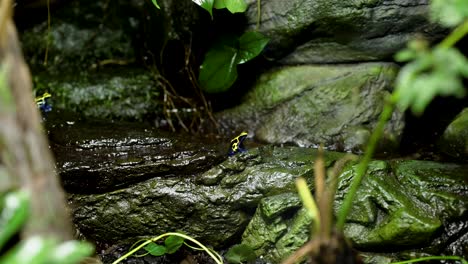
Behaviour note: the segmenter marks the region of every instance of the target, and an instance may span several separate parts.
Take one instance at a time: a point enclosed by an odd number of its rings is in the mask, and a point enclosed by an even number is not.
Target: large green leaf
[[[254,58],[260,54],[269,41],[269,38],[258,32],[254,31],[248,31],[243,34],[239,39],[239,58],[238,63],[241,64],[246,62]]]
[[[224,0],[226,8],[232,13],[243,13],[247,9],[247,5],[245,1],[246,0]]]
[[[214,1],[214,5],[213,7],[217,9],[221,9],[226,8],[225,0],[216,0]]]
[[[238,50],[228,46],[222,45],[220,46],[214,46],[205,56],[205,58],[200,68],[199,79],[199,83],[204,91],[210,93],[217,93],[226,91],[235,81],[237,77]]]
[[[432,0],[431,7],[431,12],[433,17],[444,25],[449,27],[458,25],[466,19],[468,18],[468,1],[464,0]]]
[[[77,264],[81,261],[86,257],[90,256],[94,251],[94,247],[89,243],[78,241],[67,241],[57,246],[48,259],[47,264]]]
[[[406,56],[399,55],[399,57],[404,59],[413,57],[416,58],[401,69],[396,82],[396,102],[399,108],[403,111],[410,107],[414,114],[421,114],[430,102],[437,96],[454,96],[460,98],[464,96],[466,92],[463,85],[462,76],[468,77],[468,60],[456,48],[449,48],[437,47],[431,50],[424,48],[420,49],[410,46],[406,52],[412,56]]]
[[[152,242],[145,246],[144,245],[144,250],[145,250],[150,254],[154,256],[161,256],[165,254],[166,254],[166,247],[162,245],[159,245],[153,242]]]
[[[191,0],[195,3],[203,8],[209,12],[210,16],[212,16],[212,11],[214,3],[214,0]]]
[[[12,249],[3,255],[0,259],[0,264],[50,264],[48,260],[56,245],[57,245],[57,241],[53,239],[47,239],[40,237],[36,236],[23,241],[18,244]]]
[[[171,235],[165,239],[166,252],[169,254],[171,254],[175,252],[182,246],[184,242],[184,238],[175,235]]]
[[[0,248],[2,248],[9,239],[19,230],[24,223],[27,218],[28,214],[29,206],[29,199],[27,193],[20,191],[16,192],[13,192],[6,194],[3,200],[2,210],[0,214]]]
[[[228,262],[231,263],[243,263],[253,261],[255,261],[256,257],[256,255],[253,249],[246,245],[242,244],[237,244],[239,245],[235,245],[229,249],[225,256]]]

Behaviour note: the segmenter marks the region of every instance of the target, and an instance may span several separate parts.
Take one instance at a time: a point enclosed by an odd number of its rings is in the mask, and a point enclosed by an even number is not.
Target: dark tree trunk
[[[34,235],[54,236],[60,240],[67,240],[72,238],[71,225],[66,208],[65,198],[54,169],[54,162],[41,122],[41,118],[33,99],[31,76],[20,49],[17,33],[11,17],[12,7],[11,0],[0,0],[0,61],[1,65],[0,74],[0,161],[6,168],[8,175],[8,182],[1,184],[2,190],[9,189],[24,189],[30,194],[30,216],[21,233],[22,238]]]

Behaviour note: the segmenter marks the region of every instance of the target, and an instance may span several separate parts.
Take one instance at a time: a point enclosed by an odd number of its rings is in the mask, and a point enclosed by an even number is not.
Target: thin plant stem
[[[355,196],[358,190],[360,184],[363,178],[367,171],[368,165],[369,164],[377,146],[377,144],[383,133],[385,125],[390,118],[393,112],[393,100],[388,100],[385,104],[376,127],[372,133],[366,148],[364,156],[358,165],[356,171],[356,175],[352,182],[350,189],[345,198],[343,204],[341,208],[338,216],[337,227],[338,230],[342,231],[343,229],[346,218],[350,210]]]
[[[441,42],[436,46],[438,46],[444,48],[448,48],[453,46],[454,45],[466,35],[468,34],[468,19],[466,19],[463,23],[458,26],[452,31],[450,35],[449,35]]]
[[[320,212],[324,208],[320,208],[320,201],[322,200],[325,189],[325,183],[326,179],[325,174],[325,164],[323,158],[323,144],[319,146],[317,159],[316,159],[314,164],[315,184],[315,199],[316,199],[319,206]]]
[[[293,264],[297,263],[302,259],[308,254],[315,252],[319,252],[317,251],[320,250],[320,241],[317,239],[313,239],[308,242],[296,251],[290,256],[285,260],[281,263],[284,264]]]
[[[318,209],[317,205],[311,193],[309,188],[308,188],[306,180],[301,177],[296,179],[296,188],[304,206],[309,213],[313,219],[313,224],[312,228],[311,237],[316,231],[317,233],[320,229],[320,213]]]
[[[47,0],[47,7],[48,17],[47,21],[48,27],[47,32],[46,47],[44,61],[43,65],[47,65],[48,58],[48,54],[50,41],[50,34],[51,30],[50,26],[51,22],[50,5],[50,0]]]
[[[423,261],[436,260],[458,260],[465,264],[467,262],[464,258],[457,256],[430,256],[428,257],[423,257],[415,259],[397,262],[393,262],[390,264],[403,264],[419,262]]]
[[[328,183],[323,196],[319,202],[320,211],[322,218],[321,232],[322,236],[322,241],[330,241],[332,233],[333,215],[333,204],[335,195],[337,188],[338,182],[338,178],[342,171],[344,167],[348,162],[357,160],[357,156],[351,154],[347,154],[347,155],[335,162],[332,170],[328,174],[329,183]]]
[[[153,242],[155,242],[162,238],[173,235],[181,237],[194,243],[207,252],[217,264],[223,264],[222,258],[220,258],[219,254],[213,254],[210,249],[209,249],[201,243],[189,236],[179,233],[173,232],[169,232],[148,240],[144,242],[115,261],[111,264],[115,264],[119,263],[124,260],[128,257],[132,255],[145,246]]]
[[[185,245],[190,248],[197,251],[203,251],[204,249],[200,247],[196,247],[188,244],[189,243],[184,242],[184,246]],[[218,257],[218,259],[222,260],[220,259],[222,259],[221,255],[220,255],[214,250],[210,248],[207,249],[209,250]]]
[[[257,0],[257,19],[256,30],[258,31],[260,27],[261,13],[261,0]]]

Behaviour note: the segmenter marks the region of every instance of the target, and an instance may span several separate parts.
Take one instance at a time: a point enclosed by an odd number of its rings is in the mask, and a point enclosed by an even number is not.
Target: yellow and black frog
[[[228,152],[228,156],[232,156],[238,153],[247,151],[243,144],[244,141],[247,137],[248,133],[247,132],[243,132],[241,133],[230,141],[230,144]]]
[[[41,96],[37,97],[36,96],[35,101],[37,106],[41,111],[43,113],[47,113],[51,111],[52,110],[52,106],[49,100],[50,100],[51,96],[52,96],[50,93],[46,92]]]

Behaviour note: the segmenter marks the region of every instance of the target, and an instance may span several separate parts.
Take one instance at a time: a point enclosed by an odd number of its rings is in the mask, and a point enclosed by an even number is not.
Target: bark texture
[[[72,239],[71,224],[66,207],[64,195],[54,169],[54,162],[41,122],[41,117],[35,104],[32,92],[32,84],[30,72],[23,58],[14,24],[12,18],[12,4],[10,0],[2,0],[0,4],[0,59],[1,63],[0,78],[0,162],[6,167],[10,180],[9,186],[2,186],[2,190],[20,188],[26,190],[30,195],[30,218],[22,230],[21,237],[29,237],[35,235],[53,236],[61,240]]]

